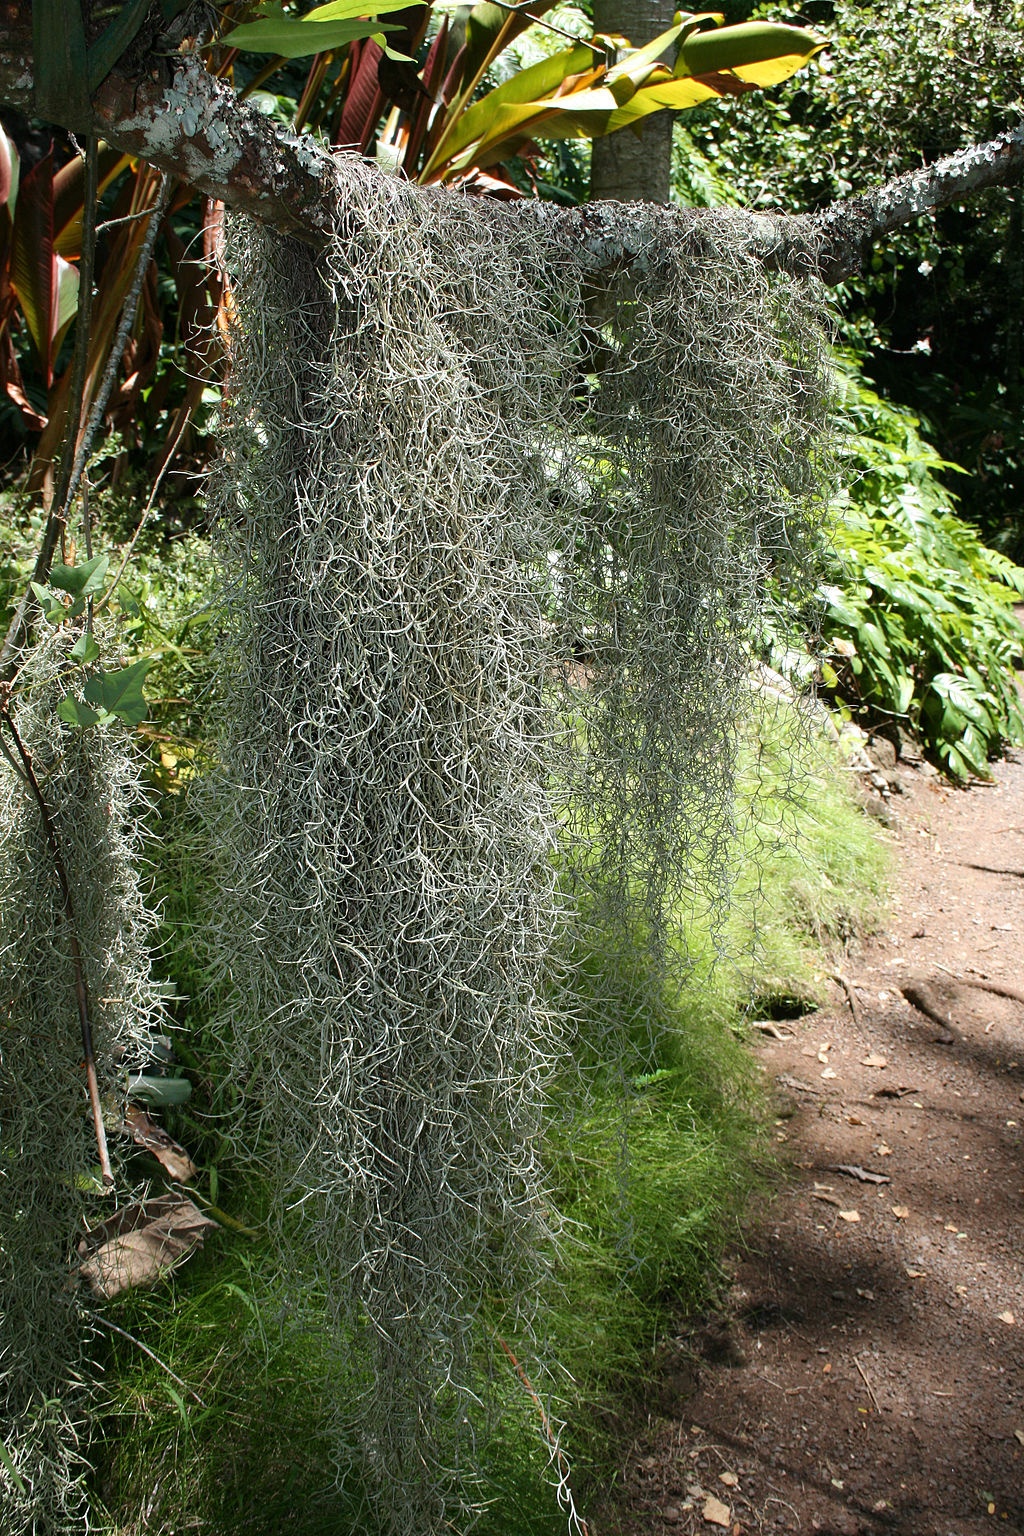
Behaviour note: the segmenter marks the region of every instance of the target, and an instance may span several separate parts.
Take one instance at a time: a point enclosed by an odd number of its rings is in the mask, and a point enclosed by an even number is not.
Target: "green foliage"
[[[1016,125],[1021,107],[1022,0],[837,0],[831,11],[830,46],[798,77],[768,95],[708,105],[678,126],[674,193],[683,202],[704,205],[733,201],[763,211],[810,212]],[[1008,552],[1024,553],[1024,445],[1021,366],[1024,325],[1024,242],[1021,191],[992,189],[962,204],[914,220],[871,251],[864,271],[837,289],[842,340],[862,353],[869,373],[891,396],[932,420],[940,456],[978,470],[958,488],[962,513]]]
[[[843,485],[833,535],[837,563],[834,583],[824,586],[824,636],[832,642],[840,692],[871,708],[899,718],[916,731],[956,779],[987,775],[987,760],[1007,744],[1024,742],[1024,716],[1012,669],[1024,663],[1024,634],[1012,610],[1024,595],[1024,570],[981,542],[976,532],[955,514],[953,497],[936,476],[947,466],[921,436],[921,425],[910,412],[886,403],[849,371],[844,375],[842,408],[846,429],[836,439]]]

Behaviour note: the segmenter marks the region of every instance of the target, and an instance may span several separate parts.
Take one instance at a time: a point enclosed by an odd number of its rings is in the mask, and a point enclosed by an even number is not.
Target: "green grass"
[[[545,1300],[547,1376],[525,1355],[520,1361],[540,1400],[569,1422],[563,1436],[578,1497],[613,1475],[615,1415],[653,1370],[658,1342],[667,1327],[715,1297],[724,1246],[741,1237],[744,1211],[770,1175],[759,1077],[744,1041],[744,1018],[769,1012],[783,998],[814,1002],[827,964],[821,946],[835,949],[876,920],[884,896],[887,854],[876,830],[853,805],[830,747],[811,741],[784,706],[754,734],[742,753],[736,890],[724,928],[714,932],[708,916],[690,921],[684,942],[693,967],[681,989],[636,986],[638,975],[622,978],[625,994],[642,997],[658,1016],[620,1016],[626,1067],[600,1062],[582,1024],[576,1050],[587,1062],[590,1091],[585,1100],[567,1079],[548,1142],[552,1202],[565,1228],[556,1283]],[[159,1356],[160,1366],[123,1337],[105,1336],[111,1399],[93,1448],[97,1527],[116,1536],[288,1531],[300,1536],[372,1536],[373,1524],[357,1487],[334,1488],[318,1410],[322,1391],[346,1392],[343,1362],[330,1360],[314,1322],[324,1307],[313,1272],[304,1293],[314,1327],[304,1333],[290,1326],[264,1275],[265,1240],[222,1231],[169,1285],[110,1304],[108,1316]],[[258,1229],[264,1194],[233,1161],[230,1143],[232,1099],[203,1031],[202,935],[196,924],[203,872],[182,797],[163,796],[156,879],[164,910],[165,964],[180,994],[181,1043],[196,1086],[193,1105],[169,1125],[209,1170],[203,1192],[245,1225]],[[555,1536],[565,1530],[536,1402],[496,1342],[518,1343],[495,1307],[481,1350],[498,1362],[501,1433],[481,1443],[483,1494],[492,1503],[479,1528],[483,1536]]]

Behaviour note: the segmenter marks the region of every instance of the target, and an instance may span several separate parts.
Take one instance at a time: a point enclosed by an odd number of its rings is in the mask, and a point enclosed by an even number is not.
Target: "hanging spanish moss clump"
[[[551,1078],[579,1057],[577,989],[593,985],[595,943],[608,978],[600,1029],[611,1043],[623,1005],[622,973],[643,944],[664,981],[684,901],[720,899],[730,818],[732,740],[752,626],[769,593],[797,577],[819,514],[811,455],[826,392],[817,316],[797,283],[767,278],[744,250],[740,223],[623,208],[633,259],[594,297],[595,252],[541,210],[418,190],[353,161],[347,165],[336,239],[319,256],[242,223],[233,231],[237,313],[224,453],[212,492],[225,577],[224,728],[218,772],[201,788],[218,876],[211,916],[212,968],[231,990],[219,1027],[242,1102],[239,1148],[275,1192],[283,1305],[301,1323],[293,1256],[311,1251],[330,1294],[339,1379],[332,1401],[340,1475],[370,1501],[361,1525],[403,1535],[467,1529],[481,1501],[472,1439],[486,1422],[490,1353],[509,1377],[502,1343],[531,1346],[546,1269],[558,1247],[545,1197],[543,1138]]]
[[[562,670],[561,715],[572,726],[559,787],[563,804],[565,866],[575,908],[577,942],[568,984],[586,991],[590,1042],[601,1061],[636,1075],[653,1066],[665,994],[693,963],[682,940],[683,918],[704,915],[697,929],[715,936],[727,909],[734,838],[733,787],[737,727],[750,712],[752,648],[772,618],[785,633],[813,588],[826,464],[825,426],[831,390],[820,296],[809,284],[771,272],[747,247],[744,215],[690,214],[642,205],[622,210],[622,231],[636,257],[589,302],[599,384],[562,442],[557,493],[565,518],[557,559],[564,652],[579,662]]]
[[[0,757],[0,1270],[0,1437],[7,1455],[0,1459],[0,1506],[4,1536],[59,1536],[84,1529],[83,1463],[79,1445],[94,1384],[87,1358],[88,1321],[80,1309],[74,1274],[84,1206],[92,1205],[96,1221],[111,1215],[108,1201],[89,1198],[98,1189],[97,1148],[87,1098],[70,933],[57,874],[35,796],[21,771]],[[93,1039],[101,1095],[113,1104],[123,1097],[125,1072],[138,1066],[162,1017],[160,995],[150,976],[149,946],[154,920],[145,910],[139,882],[141,758],[127,731],[118,726],[85,732],[60,723],[57,702],[67,691],[69,638],[57,634],[41,642],[22,669],[10,714],[50,813],[74,902],[75,926],[91,1007]],[[14,763],[20,762],[8,728],[0,727]]]

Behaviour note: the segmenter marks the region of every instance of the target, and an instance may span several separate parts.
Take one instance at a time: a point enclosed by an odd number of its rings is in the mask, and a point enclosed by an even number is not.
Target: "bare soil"
[[[597,1512],[589,1536],[680,1536],[684,1533],[823,1533],[827,1536],[971,1536],[999,1532],[1024,1536],[1024,1003],[965,984],[984,980],[1024,992],[1024,758],[997,765],[994,785],[952,789],[918,761],[901,761],[895,773],[905,793],[892,796],[899,891],[888,930],[846,961],[841,972],[856,1001],[856,1019],[840,980],[830,1007],[767,1032],[758,1053],[777,1090],[776,1135],[791,1176],[731,1265],[733,1283],[722,1312],[666,1344],[658,1380],[644,1408],[612,1508]]]

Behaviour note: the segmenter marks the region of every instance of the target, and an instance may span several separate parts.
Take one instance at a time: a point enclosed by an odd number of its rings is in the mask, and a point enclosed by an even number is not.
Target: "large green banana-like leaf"
[[[606,81],[611,87],[617,79],[625,77],[633,80],[636,86],[644,83],[650,67],[655,66],[673,45],[677,45],[677,54],[681,49],[685,40],[698,31],[703,23],[708,21],[720,26],[724,19],[723,14],[718,12],[690,13],[677,12],[673,26],[641,47],[634,49],[625,44],[628,50],[621,60],[607,71]]]
[[[712,98],[776,84],[800,70],[825,43],[810,31],[769,23],[747,24],[704,32],[695,30],[704,20],[718,20],[714,14],[677,16],[674,27],[608,69],[586,68],[583,45],[556,55],[514,78],[467,109],[439,144],[423,178],[441,173],[446,180],[473,165],[485,168],[510,155],[532,138],[598,137],[638,123],[656,111],[688,109]],[[674,73],[655,60],[678,40],[680,49]]]
[[[709,74],[730,71],[751,84],[763,88],[780,83],[806,65],[813,56],[825,46],[825,40],[804,29],[775,23],[751,22],[718,29],[692,32],[682,41],[673,74],[676,78],[705,76]]]
[[[266,15],[255,21],[242,24],[226,33],[221,40],[227,46],[250,52],[270,54],[286,58],[297,58],[337,48],[346,43],[397,29],[393,24],[378,23],[375,18],[380,14],[409,8],[409,0],[334,0],[301,16],[285,13],[281,0],[276,0]]]
[[[570,78],[587,76],[596,80],[603,72],[603,60],[595,68],[595,58],[601,58],[592,46],[581,44],[546,58],[516,74],[455,117],[448,132],[441,138],[424,172],[426,179],[434,168],[452,159],[469,146],[489,142],[529,121],[540,111],[553,104],[554,93]]]

